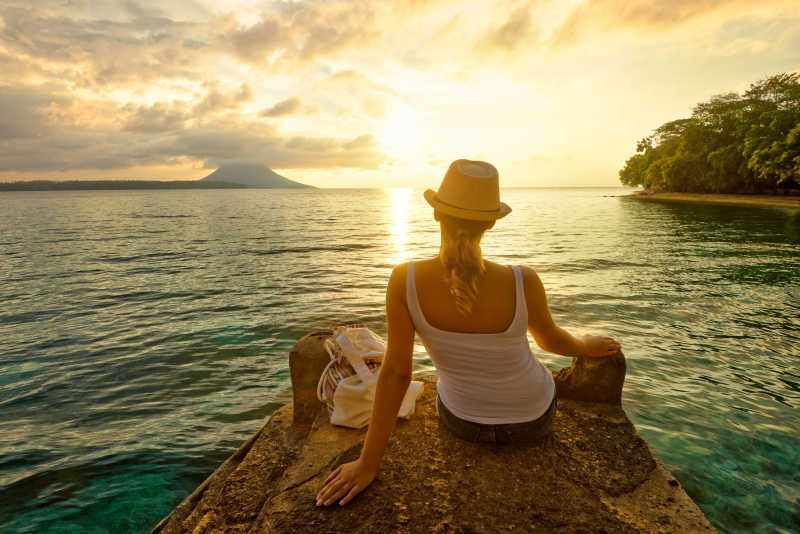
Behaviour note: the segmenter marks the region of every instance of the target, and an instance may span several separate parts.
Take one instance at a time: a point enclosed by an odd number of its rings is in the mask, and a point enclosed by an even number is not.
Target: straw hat
[[[499,200],[499,177],[497,169],[488,162],[460,159],[453,162],[449,167],[442,181],[438,191],[426,190],[424,194],[426,200],[432,207],[441,212],[458,218],[476,220],[495,220],[503,217],[511,212],[511,208]]]

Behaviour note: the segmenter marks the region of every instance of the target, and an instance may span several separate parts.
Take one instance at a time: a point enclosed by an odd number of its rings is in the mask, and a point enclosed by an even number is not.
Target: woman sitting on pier
[[[426,190],[425,195],[441,228],[441,247],[438,257],[395,266],[387,286],[386,307],[388,337],[387,348],[378,381],[371,420],[360,458],[340,466],[329,475],[317,496],[317,505],[346,504],[371,483],[376,476],[402,400],[411,379],[414,336],[417,332],[438,372],[437,394],[439,416],[445,427],[463,439],[479,442],[512,443],[535,441],[550,432],[557,405],[553,376],[531,353],[527,338],[528,330],[543,350],[571,357],[605,357],[619,352],[620,344],[608,337],[586,335],[579,340],[554,324],[549,311],[544,287],[532,268],[502,265],[482,259],[480,244],[483,234],[512,210],[499,200],[498,172],[490,163],[459,159],[451,164],[437,192]]]

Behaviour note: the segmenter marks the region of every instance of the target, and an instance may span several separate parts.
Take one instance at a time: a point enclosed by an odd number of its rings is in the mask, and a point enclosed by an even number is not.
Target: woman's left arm
[[[330,473],[316,498],[316,504],[327,506],[341,498],[339,505],[345,505],[372,482],[377,474],[403,399],[411,381],[413,345],[415,331],[408,310],[405,297],[405,264],[394,268],[387,288],[386,299],[386,310],[388,335],[387,350],[380,369],[371,419],[360,457],[355,461],[343,464]]]

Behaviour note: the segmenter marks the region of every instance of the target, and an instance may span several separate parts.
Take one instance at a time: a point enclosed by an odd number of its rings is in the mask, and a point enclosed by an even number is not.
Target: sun
[[[419,124],[419,117],[412,107],[404,103],[397,103],[390,110],[384,123],[383,131],[380,137],[381,143],[389,150],[400,155],[411,155],[419,152],[421,147],[420,131]]]

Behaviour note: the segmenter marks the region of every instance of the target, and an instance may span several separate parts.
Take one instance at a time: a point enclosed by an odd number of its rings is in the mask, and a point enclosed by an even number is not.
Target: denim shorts
[[[483,442],[504,444],[509,443],[528,443],[536,441],[544,437],[551,431],[557,408],[557,400],[555,395],[547,411],[537,419],[520,423],[498,424],[485,424],[469,421],[459,418],[447,409],[437,394],[437,402],[440,420],[449,430],[462,439],[473,442]]]

